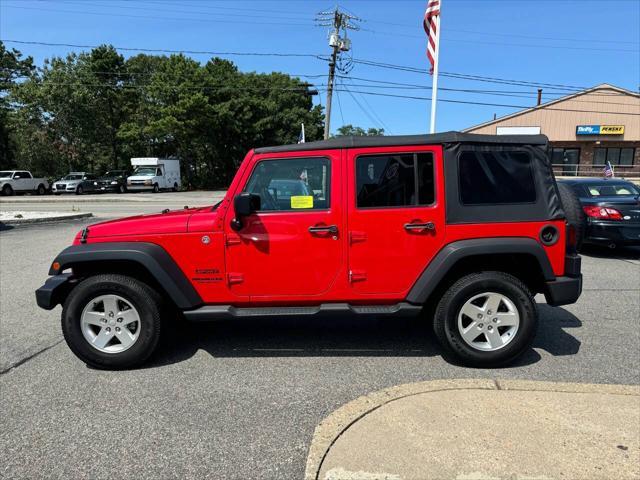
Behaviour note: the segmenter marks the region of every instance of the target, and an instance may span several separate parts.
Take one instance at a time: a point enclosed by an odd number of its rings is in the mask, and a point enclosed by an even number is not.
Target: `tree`
[[[366,132],[363,128],[356,126],[355,128],[352,124],[347,124],[337,129],[337,132],[335,136],[384,136],[384,129],[382,128],[378,129],[374,128],[369,128]]]
[[[181,159],[187,183],[193,187],[227,186],[244,154],[253,147],[295,142],[302,122],[309,140],[320,138],[323,126],[322,107],[312,105],[311,85],[283,73],[242,73],[232,62],[214,57],[204,65],[185,55],[157,56],[142,54],[125,59],[111,46],[104,45],[87,52],[48,59],[39,70],[13,89],[11,96],[15,109],[15,125],[11,127],[16,139],[16,161],[20,166],[53,175],[72,170],[100,171],[128,164],[130,158],[136,156],[176,157]]]
[[[0,41],[0,169],[12,168],[15,164],[15,148],[13,139],[10,134],[11,130],[10,124],[13,123],[12,112],[13,108],[9,96],[10,92],[20,78],[26,78],[31,76],[34,71],[33,61],[32,57],[23,58],[22,53],[16,49],[8,50],[5,48],[4,43]]]

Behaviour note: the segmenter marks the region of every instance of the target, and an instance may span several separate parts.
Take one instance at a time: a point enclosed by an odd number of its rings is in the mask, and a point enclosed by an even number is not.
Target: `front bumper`
[[[49,277],[46,281],[44,285],[35,291],[36,300],[39,307],[47,310],[51,310],[57,305],[63,303],[70,290],[78,283],[71,273],[66,274],[60,274]]]
[[[585,243],[600,244],[609,244],[614,243],[619,245],[640,246],[640,223],[623,224],[621,220],[616,222],[590,222],[587,228],[585,239]]]
[[[555,280],[545,282],[544,294],[548,305],[555,306],[565,305],[575,303],[581,294],[583,281],[581,271],[581,257],[578,255],[567,255],[565,258],[565,276],[556,277]]]

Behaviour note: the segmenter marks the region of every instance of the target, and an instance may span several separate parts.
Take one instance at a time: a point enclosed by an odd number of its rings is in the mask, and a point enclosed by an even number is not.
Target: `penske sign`
[[[624,125],[578,125],[576,128],[576,135],[624,135]]]

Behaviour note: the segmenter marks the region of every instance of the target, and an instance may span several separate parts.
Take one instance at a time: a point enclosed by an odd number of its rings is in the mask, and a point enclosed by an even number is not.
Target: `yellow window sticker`
[[[313,208],[313,196],[291,196],[290,204],[292,209],[304,209]]]

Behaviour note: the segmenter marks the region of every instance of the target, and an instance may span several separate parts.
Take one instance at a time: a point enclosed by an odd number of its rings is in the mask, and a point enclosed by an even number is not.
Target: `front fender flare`
[[[49,275],[58,275],[66,269],[76,265],[89,264],[93,262],[108,261],[128,261],[142,265],[165,291],[179,309],[184,310],[196,308],[202,305],[203,301],[186,276],[166,250],[157,244],[142,242],[105,242],[98,243],[75,245],[66,248],[55,258],[49,271]]]

